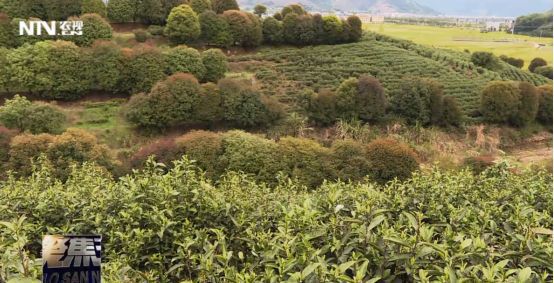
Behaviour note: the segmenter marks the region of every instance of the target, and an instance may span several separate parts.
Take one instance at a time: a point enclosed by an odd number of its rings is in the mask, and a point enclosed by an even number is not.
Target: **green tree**
[[[263,5],[259,4],[257,4],[254,8],[254,14],[255,14],[260,17],[262,17],[267,11],[267,7]]]
[[[456,99],[451,96],[445,96],[443,100],[443,115],[442,120],[440,124],[444,126],[448,126],[448,125],[457,127],[461,125],[463,121],[463,114]]]
[[[329,125],[335,122],[338,116],[337,111],[337,98],[335,94],[331,91],[327,89],[323,89],[316,93],[312,92],[314,91],[309,90],[302,94],[304,102],[304,107],[307,112],[310,119],[321,125]]]
[[[190,0],[189,3],[189,4],[195,12],[199,15],[205,11],[212,10],[212,5],[210,0]]]
[[[489,52],[474,52],[471,57],[471,61],[477,66],[478,66],[491,70],[497,70],[501,67],[500,63],[498,59],[493,53]]]
[[[149,91],[152,86],[157,82],[165,78],[165,71],[167,70],[166,63],[163,56],[157,48],[146,46],[137,46],[132,50],[128,51],[123,54],[123,61],[124,61],[118,87],[118,90],[131,94]]]
[[[79,49],[74,43],[65,41],[48,41],[36,43],[35,47],[41,44],[46,44],[47,55],[48,61],[40,62],[45,64],[44,68],[48,70],[48,74],[50,82],[50,86],[41,90],[43,97],[49,98],[70,100],[79,98],[90,86],[91,82],[87,72],[82,72],[83,62],[87,62],[86,54]]]
[[[220,49],[208,49],[202,53],[202,61],[204,66],[206,70],[205,74],[203,77],[203,81],[212,82],[216,82],[221,79],[225,77],[225,74],[228,70],[228,65],[227,58]]]
[[[134,0],[109,0],[107,7],[107,15],[110,21],[116,23],[120,23],[133,22],[135,19],[135,11],[136,7],[134,5]]]
[[[236,0],[212,0],[212,8],[217,14],[221,14],[225,12],[225,11],[234,10],[240,10],[239,6]]]
[[[88,73],[91,80],[91,89],[97,90],[110,91],[116,90],[121,79],[121,75],[124,70],[124,58],[120,48],[116,43],[109,41],[97,41],[91,47],[90,52],[89,61],[84,64],[82,72]]]
[[[8,15],[0,12],[0,47],[4,47],[9,48],[16,47],[19,45],[18,42],[17,37],[15,33],[15,29]]]
[[[162,2],[159,0],[140,0],[138,4],[137,10],[137,14],[136,16],[138,21],[151,25],[152,24],[161,24],[165,23],[166,15],[163,8]]]
[[[543,58],[537,57],[538,58],[534,58],[530,63],[528,70],[532,72],[535,72],[535,69],[542,66],[547,66],[548,63]]]
[[[71,40],[80,46],[90,46],[95,40],[102,39],[112,39],[112,29],[109,23],[103,18],[97,14],[85,14],[77,18],[70,18],[70,20],[79,20],[83,22],[83,34],[79,35],[71,36]]]
[[[283,26],[282,22],[279,21],[272,17],[267,17],[269,18],[264,19],[262,28],[263,30],[263,34],[264,42],[270,44],[281,44],[283,41]]]
[[[545,85],[538,87],[539,106],[537,116],[538,121],[548,126],[552,126],[553,120],[553,92],[552,85]]]
[[[384,89],[379,81],[374,77],[363,75],[358,79],[357,86],[356,107],[359,109],[358,114],[359,118],[368,121],[376,121],[380,119],[384,116],[388,103]]]
[[[517,68],[521,68],[520,69],[524,66],[524,61],[525,60],[512,57],[509,57],[505,55],[501,55],[499,58],[503,61]]]
[[[166,36],[168,36],[171,41],[175,43],[183,43],[190,42],[194,41],[199,38],[201,31],[199,19],[197,15],[190,6],[186,5],[180,5],[180,6],[173,8],[167,20],[167,24],[164,31]]]
[[[107,8],[103,0],[82,0],[81,14],[87,14],[92,13],[97,14],[105,18],[107,15]]]
[[[510,120],[513,125],[521,127],[527,125],[536,119],[537,114],[539,105],[539,100],[537,90],[535,86],[527,82],[520,82],[519,85],[520,102],[519,104],[518,111],[514,113]]]
[[[209,10],[202,13],[199,18],[201,26],[202,33],[201,34],[201,39],[209,44],[218,46],[227,47],[231,45],[233,41],[232,35],[230,33],[229,26],[227,22],[221,15],[217,15],[214,11]]]
[[[193,122],[198,120],[195,116],[195,110],[198,105],[200,97],[201,89],[196,78],[189,74],[177,73],[158,83],[153,87],[150,93],[146,95],[142,94],[133,96],[126,107],[125,115],[128,120],[133,124],[140,127],[161,129],[182,124]]]
[[[209,123],[210,125],[222,121],[223,119],[222,97],[219,89],[216,84],[212,83],[207,83],[202,86],[202,90],[200,96],[200,101],[196,109],[196,116],[199,121]]]
[[[359,17],[357,16],[349,16],[346,21],[349,27],[349,32],[347,37],[349,42],[355,42],[360,40],[362,36],[363,31],[362,28],[362,23]]]
[[[393,95],[391,101],[393,111],[406,119],[408,123],[414,124],[418,122],[423,125],[427,125],[432,123],[436,123],[442,113],[442,87],[435,82],[431,80],[419,78],[406,78],[400,85]]]
[[[324,39],[326,43],[332,44],[341,42],[343,37],[343,32],[344,28],[342,23],[338,17],[334,16],[327,16],[323,17],[323,26],[325,37]]]
[[[203,59],[200,53],[195,49],[182,45],[171,49],[166,52],[165,56],[167,69],[166,73],[169,75],[174,74],[179,72],[192,74],[200,80],[205,76],[206,72],[206,68],[203,63]]]
[[[280,13],[283,18],[284,18],[289,14],[293,13],[299,15],[303,15],[307,14],[307,13],[301,5],[297,4],[293,4],[288,6],[283,7],[281,12]]]
[[[24,97],[17,95],[12,99],[8,99],[3,106],[0,106],[0,123],[11,129],[16,129],[20,131],[28,131],[34,134],[45,133],[57,133],[62,132],[66,119],[65,114],[56,108],[46,104],[40,103],[32,103]]]
[[[81,14],[82,1],[68,0],[43,0],[42,4],[46,13],[46,18],[42,19],[55,20],[64,20],[71,16],[77,16]]]
[[[242,81],[230,79],[223,79],[218,82],[218,86],[221,92],[224,117],[224,120],[242,127],[264,126],[269,124],[268,118],[270,113],[266,105],[263,103],[261,95],[244,82]]]
[[[197,165],[204,170],[205,170],[208,177],[217,178],[223,173],[223,169],[219,159],[223,154],[223,143],[221,134],[207,131],[192,131],[176,139],[175,142],[180,153],[188,156],[191,160],[195,160]]]
[[[371,174],[371,165],[368,159],[366,158],[367,154],[367,146],[361,143],[351,140],[337,140],[333,142],[331,149],[334,169],[338,178],[342,180],[361,181],[367,176]]]
[[[261,25],[258,18],[252,14],[240,11],[234,10],[228,10],[223,13],[223,16],[227,23],[228,23],[231,36],[233,39],[233,44],[238,46],[251,47],[256,46],[260,44],[263,37]]]
[[[481,113],[487,121],[494,123],[507,123],[513,115],[519,111],[521,97],[519,88],[512,82],[499,81],[495,81],[487,84],[483,90],[481,96]]]

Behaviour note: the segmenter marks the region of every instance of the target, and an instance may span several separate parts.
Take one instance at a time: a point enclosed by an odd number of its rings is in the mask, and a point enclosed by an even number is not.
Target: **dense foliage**
[[[199,80],[216,82],[227,70],[227,59],[222,54],[212,50],[205,51],[203,55],[191,48],[180,46],[162,52],[157,48],[146,45],[139,45],[131,49],[118,47],[115,43],[98,41],[89,48],[80,48],[68,41],[44,41],[31,45],[26,45],[13,49],[0,49],[0,62],[6,63],[0,65],[0,90],[7,92],[30,92],[44,98],[65,100],[78,99],[88,92],[96,90],[112,93],[119,93],[132,94],[140,92],[147,92],[158,81],[176,72],[192,72]]]
[[[504,56],[506,55],[502,55],[498,58],[505,62],[513,66],[521,69],[522,67],[523,69],[524,63],[525,63],[523,59],[516,58],[512,57]]]
[[[0,246],[3,253],[0,268],[2,280],[38,276],[40,265],[29,264],[40,256],[41,240],[44,233],[100,234],[104,236],[103,280],[110,282],[135,282],[139,281],[176,282],[189,280],[195,282],[215,282],[222,279],[239,282],[375,282],[379,280],[394,281],[503,281],[534,282],[549,281],[552,270],[552,177],[542,172],[511,173],[505,165],[496,166],[479,175],[466,171],[446,173],[438,170],[414,175],[411,179],[382,186],[364,182],[360,184],[327,183],[312,191],[305,191],[294,182],[284,180],[272,189],[240,174],[229,173],[216,184],[204,179],[189,161],[179,161],[168,173],[153,164],[141,171],[115,181],[90,165],[74,169],[66,183],[57,182],[48,167],[37,170],[33,177],[8,180],[0,183],[0,207],[4,213],[0,215]]]
[[[537,119],[542,123],[548,126],[551,126],[553,122],[553,92],[552,85],[546,85],[538,88],[539,106],[538,110]]]
[[[518,17],[515,22],[515,28],[514,32],[519,34],[523,34],[535,36],[552,37],[553,31],[553,15],[552,10],[544,13],[535,13],[528,15]]]
[[[173,42],[178,44],[183,43],[192,42],[199,38],[201,33],[201,29],[199,19],[196,13],[190,6],[186,5],[181,5],[172,9],[167,20],[164,32],[167,37]]]
[[[16,129],[23,132],[28,131],[34,134],[45,133],[59,133],[63,130],[66,120],[65,114],[58,109],[49,105],[36,102],[32,103],[24,97],[17,95],[12,99],[8,99],[5,101],[3,106],[0,106],[0,124],[11,129]]]
[[[536,57],[538,58],[534,58],[530,63],[529,68],[528,66],[529,71],[534,72],[535,72],[535,69],[539,67],[546,66],[547,64],[546,60],[542,59],[544,58]]]

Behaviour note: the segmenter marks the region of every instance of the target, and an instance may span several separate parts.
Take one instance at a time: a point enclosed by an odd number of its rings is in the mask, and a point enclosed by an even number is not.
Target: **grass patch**
[[[392,24],[366,24],[363,29],[413,41],[417,43],[440,48],[445,48],[460,51],[468,50],[472,52],[479,51],[486,51],[491,52],[498,56],[503,55],[525,59],[525,69],[534,57],[541,57],[551,64],[553,59],[552,52],[552,38],[546,37],[541,38],[522,35],[512,35],[505,32],[497,32],[481,33],[479,29],[426,26],[412,25]],[[515,40],[513,42],[494,42],[503,39]],[[538,47],[533,43],[545,44],[546,46]],[[455,39],[468,39],[474,41],[460,41]]]

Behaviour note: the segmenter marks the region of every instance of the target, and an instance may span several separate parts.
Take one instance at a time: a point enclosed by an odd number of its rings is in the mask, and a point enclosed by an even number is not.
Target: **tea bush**
[[[419,167],[416,153],[406,145],[392,139],[377,139],[369,144],[367,150],[367,159],[371,166],[370,172],[372,177],[375,181],[383,183],[396,178],[403,180],[409,178],[414,171]]]
[[[224,166],[223,162],[220,162],[220,157],[223,153],[222,140],[221,134],[207,131],[193,131],[177,138],[175,142],[181,155],[187,155],[191,160],[195,160],[197,165],[206,172],[206,176],[212,178],[216,178],[223,172]],[[180,157],[172,159],[175,160],[181,159]]]
[[[370,183],[350,184],[329,182],[312,191],[304,191],[293,181],[286,180],[273,187],[258,183],[242,174],[228,173],[216,184],[204,179],[190,162],[182,159],[169,172],[151,163],[145,170],[114,180],[90,164],[75,168],[64,184],[51,177],[48,165],[39,168],[32,177],[19,179],[13,178],[0,182],[0,249],[3,253],[0,266],[0,275],[3,281],[24,277],[37,278],[40,273],[41,237],[47,233],[98,234],[103,236],[103,280],[107,282],[216,282],[223,280],[238,282],[393,282],[423,281],[428,282],[480,281],[497,282],[549,282],[552,274],[552,176],[542,171],[513,173],[502,163],[476,176],[469,171],[447,172],[435,169],[425,173],[417,173],[409,180],[381,185]],[[28,269],[11,268],[24,265]]]
[[[539,106],[537,115],[537,119],[542,123],[546,125],[552,125],[553,121],[553,115],[552,111],[553,107],[553,98],[552,94],[553,92],[552,85],[545,85],[538,88]]]
[[[537,57],[539,58],[535,58],[531,61],[529,66],[528,67],[529,71],[534,72],[539,67],[546,66],[548,63],[543,58]]]
[[[520,100],[521,98],[518,86],[512,82],[502,82],[498,81],[487,84],[483,91],[481,98],[481,112],[487,121],[495,123],[504,123],[509,121],[518,110],[520,106]]]
[[[66,121],[66,116],[62,111],[55,107],[42,103],[36,102],[32,103],[24,97],[17,95],[12,99],[7,99],[2,107],[0,105],[0,124],[1,124],[11,129],[15,129],[23,132],[28,131],[33,134],[46,133],[54,133],[54,134],[62,132]]]

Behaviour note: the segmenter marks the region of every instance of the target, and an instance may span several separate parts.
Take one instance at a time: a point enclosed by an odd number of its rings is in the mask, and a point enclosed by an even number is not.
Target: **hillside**
[[[502,63],[502,70],[495,72],[478,67],[471,63],[469,53],[427,47],[408,41],[370,33],[361,42],[336,46],[322,46],[299,48],[266,48],[253,55],[238,56],[233,58],[235,71],[244,71],[253,73],[258,80],[262,81],[261,87],[266,93],[277,96],[284,102],[294,101],[294,95],[304,88],[335,88],[345,79],[363,74],[370,74],[380,80],[390,96],[404,77],[426,77],[435,79],[444,85],[445,93],[457,98],[467,115],[476,116],[479,104],[480,91],[486,82],[494,80],[521,80],[528,81],[536,85],[546,84],[551,80]]]
[[[353,11],[369,11],[373,13],[383,14],[398,13],[404,13],[426,15],[435,15],[439,13],[431,8],[421,4],[414,0],[337,0],[325,0],[321,1],[305,0],[294,1],[286,0],[240,0],[239,2],[241,7],[249,8],[257,4],[263,4],[271,8],[278,8],[293,3],[299,3],[311,10],[320,11],[332,10]]]

